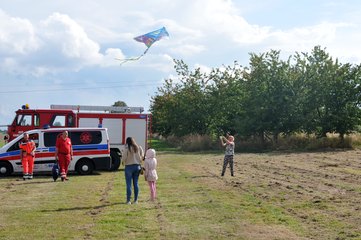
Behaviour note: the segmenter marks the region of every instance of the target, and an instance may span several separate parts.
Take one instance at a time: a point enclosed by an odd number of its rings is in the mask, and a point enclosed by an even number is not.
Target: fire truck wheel
[[[0,161],[0,177],[2,177],[9,176],[13,171],[12,165],[8,162],[4,161]]]
[[[83,158],[78,161],[76,165],[76,171],[81,175],[88,175],[92,173],[94,169],[94,166],[91,160],[86,158]]]
[[[116,151],[112,150],[111,150],[110,154],[111,158],[111,166],[110,170],[113,171],[118,170],[119,167],[121,162],[120,159],[120,157]]]

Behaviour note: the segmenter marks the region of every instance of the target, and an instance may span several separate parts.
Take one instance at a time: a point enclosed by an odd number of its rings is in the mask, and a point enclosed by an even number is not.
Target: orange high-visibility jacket
[[[33,150],[35,150],[36,147],[34,142],[32,141],[28,141],[26,142],[21,142],[19,145],[19,146],[22,151],[28,153],[26,154],[31,154]]]

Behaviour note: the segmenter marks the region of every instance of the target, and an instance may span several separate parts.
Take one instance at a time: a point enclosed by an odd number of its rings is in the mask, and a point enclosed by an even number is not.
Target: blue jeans
[[[138,183],[139,176],[140,170],[140,165],[135,164],[133,165],[126,165],[125,168],[126,189],[127,198],[127,202],[129,202],[131,198],[132,190],[132,182],[133,180],[134,190],[134,201],[137,201],[138,199],[139,188]]]

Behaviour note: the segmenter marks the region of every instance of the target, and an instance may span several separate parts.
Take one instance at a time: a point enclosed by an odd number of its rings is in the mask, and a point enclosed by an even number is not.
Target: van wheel
[[[5,161],[0,161],[0,177],[3,177],[8,176],[13,172],[13,168],[11,164],[9,162]]]
[[[110,170],[113,171],[117,170],[119,167],[121,162],[120,157],[116,151],[112,150],[111,150],[110,154],[111,158],[111,166]]]
[[[76,171],[81,175],[88,175],[92,173],[94,169],[94,166],[91,160],[89,159],[81,159],[77,162],[76,167]]]

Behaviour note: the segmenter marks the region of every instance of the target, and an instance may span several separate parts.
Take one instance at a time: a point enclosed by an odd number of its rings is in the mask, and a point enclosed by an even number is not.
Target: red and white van
[[[95,170],[110,170],[111,166],[110,149],[108,133],[106,128],[52,128],[48,129],[36,129],[25,132],[29,134],[29,138],[35,142],[36,148],[34,166],[34,173],[39,172],[51,172],[52,167],[56,163],[55,156],[55,149],[56,139],[61,135],[64,130],[68,131],[73,147],[73,159],[69,166],[69,171],[77,171],[80,175],[90,174]],[[5,145],[0,150],[0,176],[7,176],[13,173],[22,173],[22,166],[20,156],[19,142],[23,139],[23,134],[20,135]]]

